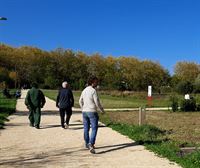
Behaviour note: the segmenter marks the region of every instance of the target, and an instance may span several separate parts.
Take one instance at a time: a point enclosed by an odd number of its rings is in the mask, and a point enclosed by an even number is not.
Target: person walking
[[[29,110],[29,116],[30,126],[38,129],[40,128],[41,114],[41,109],[45,104],[46,102],[45,97],[43,93],[39,88],[38,90],[38,86],[35,82],[34,84],[33,82],[32,87],[28,92],[25,99],[25,104]]]
[[[88,85],[82,92],[79,101],[80,106],[82,111],[83,119],[84,131],[84,135],[85,147],[89,149],[92,154],[95,154],[95,144],[98,128],[98,122],[99,118],[97,110],[98,107],[100,111],[100,112],[104,113],[104,110],[101,104],[96,90],[94,89],[97,87],[98,83],[98,78],[94,76],[93,77],[89,77],[88,81]],[[89,134],[90,126],[90,124],[92,129],[91,136]]]
[[[59,108],[61,121],[61,127],[64,128],[64,129],[69,127],[69,123],[72,113],[72,108],[74,105],[74,99],[73,94],[70,88],[69,87],[68,83],[66,81],[62,83],[62,89],[59,90],[57,97],[56,106]],[[66,120],[65,117],[65,113],[66,115]]]

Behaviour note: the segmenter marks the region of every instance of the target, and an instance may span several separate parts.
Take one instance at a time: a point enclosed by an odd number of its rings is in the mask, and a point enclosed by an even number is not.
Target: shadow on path
[[[119,150],[130,147],[136,146],[139,144],[136,142],[132,142],[130,143],[126,143],[122,144],[112,145],[108,146],[96,147],[96,149],[108,148],[112,148],[107,150],[106,150],[95,153],[98,154],[102,154],[115,151],[118,150]]]
[[[41,114],[43,116],[45,116],[48,115],[46,116],[50,115],[48,116],[54,115],[59,116],[60,115],[59,111],[42,111]],[[22,116],[26,116],[30,113],[27,111],[15,111],[17,112],[13,113],[13,115]],[[80,114],[82,112],[77,111],[73,111],[73,114],[72,115]]]
[[[69,163],[70,163],[74,160],[68,159],[65,158],[68,157],[79,157],[79,161],[81,161],[82,159],[83,163],[90,153],[86,154],[80,153],[86,151],[85,149],[79,147],[76,147],[72,148],[68,148],[56,150],[53,150],[48,152],[32,154],[26,154],[18,156],[19,157],[13,156],[15,158],[9,159],[3,160],[3,158],[0,162],[0,167],[1,165],[6,166],[11,166],[18,167],[22,166],[33,167],[37,165],[37,167],[39,167],[43,165],[46,165],[57,164],[58,160],[61,156],[64,160],[59,160],[60,163],[60,161],[66,164]],[[95,149],[111,148],[113,149],[106,150],[99,152],[95,153],[98,154],[102,154],[110,152],[112,152],[126,148],[131,147],[138,145],[138,144],[134,142],[135,143],[128,143],[120,144],[105,146],[98,147]]]
[[[51,151],[43,153],[29,154],[24,154],[20,156],[16,157],[17,156],[12,156],[15,158],[3,160],[0,160],[0,166],[2,165],[6,167],[6,166],[23,167],[39,167],[43,165],[46,165],[57,164],[60,157],[65,157],[65,159],[59,161],[63,161],[63,163],[71,162],[71,160],[70,159],[66,159],[66,157],[80,157],[80,155],[76,152],[79,152],[83,150],[84,149],[77,148],[73,147],[75,148],[68,148],[56,150]]]

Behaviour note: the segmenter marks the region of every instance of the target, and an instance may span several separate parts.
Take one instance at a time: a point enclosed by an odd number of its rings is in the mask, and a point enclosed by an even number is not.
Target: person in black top
[[[74,105],[74,99],[73,94],[70,88],[69,87],[68,83],[66,81],[62,83],[62,88],[59,90],[56,103],[56,106],[59,108],[61,120],[61,127],[63,128],[67,128],[69,127],[69,123],[72,113],[72,108]],[[66,121],[65,118],[65,113],[66,115]],[[66,126],[65,124],[66,122]]]

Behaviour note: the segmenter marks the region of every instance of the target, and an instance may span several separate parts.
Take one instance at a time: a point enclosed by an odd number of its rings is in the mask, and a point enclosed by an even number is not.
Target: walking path
[[[22,91],[22,98],[17,101],[17,112],[9,117],[10,121],[6,123],[5,129],[0,131],[0,168],[72,168],[139,168],[181,168],[176,164],[171,162],[164,158],[160,158],[153,153],[147,150],[142,146],[136,144],[128,138],[107,127],[101,126],[99,128],[96,144],[96,155],[90,154],[88,150],[84,149],[82,117],[80,112],[74,112],[71,119],[69,129],[62,129],[60,126],[60,120],[59,115],[55,106],[55,102],[47,98],[46,97],[47,102],[43,110],[42,114],[41,129],[36,129],[29,126],[27,109],[24,105],[24,99],[26,92]]]

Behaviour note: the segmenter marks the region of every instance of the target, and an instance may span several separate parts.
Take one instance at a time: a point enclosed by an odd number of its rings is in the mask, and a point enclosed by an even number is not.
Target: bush
[[[200,111],[200,105],[199,103],[196,107],[197,111]]]
[[[45,86],[43,87],[50,89],[48,88],[53,89],[54,89],[58,87],[59,85],[60,87],[60,84],[58,80],[53,78],[54,77],[48,76],[49,77],[45,78],[45,82],[43,86]]]
[[[170,93],[172,92],[172,88],[169,86],[161,86],[160,88],[160,92],[163,94]]]
[[[194,92],[196,93],[200,93],[200,73],[196,79],[195,78],[194,87]]]
[[[178,111],[178,97],[174,95],[173,95],[171,96],[170,97],[170,101],[171,105],[170,105],[172,108],[173,113],[174,112]]]
[[[176,87],[176,91],[181,94],[183,94],[192,93],[193,89],[193,87],[192,83],[191,83],[188,81],[181,81],[181,83],[180,81]]]
[[[185,111],[186,112],[191,111],[195,111],[196,109],[196,100],[193,98],[189,99],[185,100],[185,99],[181,101],[180,107],[181,109],[181,111]]]

